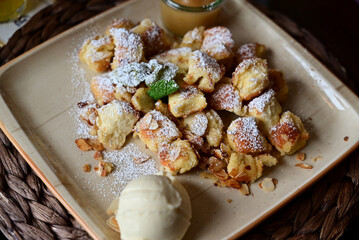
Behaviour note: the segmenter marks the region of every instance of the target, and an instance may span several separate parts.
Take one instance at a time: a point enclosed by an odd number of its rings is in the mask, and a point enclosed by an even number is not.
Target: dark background
[[[358,96],[359,90],[359,4],[359,0],[270,0],[248,0],[252,3],[263,6],[270,10],[279,12],[287,16],[300,26],[306,29],[322,43],[328,51],[332,53],[346,70],[349,79],[355,83],[350,86]],[[357,217],[350,225],[339,240],[352,240],[359,239],[359,217]]]

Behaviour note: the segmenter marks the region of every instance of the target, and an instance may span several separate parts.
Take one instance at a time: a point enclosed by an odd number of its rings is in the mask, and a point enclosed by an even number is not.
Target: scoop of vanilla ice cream
[[[191,213],[191,207],[189,195],[184,188],[175,178],[171,177],[156,175],[147,175],[136,179],[130,182],[123,190],[120,196],[119,201],[118,208],[115,215],[120,229],[122,239],[127,240],[138,240],[142,239],[151,240],[174,240],[182,238],[190,225]]]

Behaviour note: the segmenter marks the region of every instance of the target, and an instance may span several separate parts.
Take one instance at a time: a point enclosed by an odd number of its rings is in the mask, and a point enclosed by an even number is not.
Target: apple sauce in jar
[[[220,8],[224,0],[161,0],[161,5],[162,21],[166,29],[179,36],[183,36],[186,32],[198,26],[203,26],[208,27],[216,25],[218,16],[219,14]]]

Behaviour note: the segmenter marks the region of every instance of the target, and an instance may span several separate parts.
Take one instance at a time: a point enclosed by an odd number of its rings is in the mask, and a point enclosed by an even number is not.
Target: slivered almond
[[[220,149],[215,149],[214,152],[214,156],[220,159],[223,159],[223,157],[222,153]]]
[[[99,151],[103,151],[104,149],[102,145],[98,140],[98,139],[80,138],[81,139],[76,139],[75,142],[78,147],[81,151],[89,151],[94,150]]]
[[[116,219],[115,220],[115,216],[111,216],[106,222],[109,227],[118,232],[120,232],[119,226]]]
[[[243,177],[248,176],[246,175],[248,174],[243,171],[239,172],[234,178],[235,179],[239,179]]]
[[[108,176],[108,175],[114,171],[115,167],[112,163],[104,161],[100,161],[98,166],[95,169],[97,172],[99,176],[104,177]]]
[[[175,161],[180,155],[181,151],[181,147],[179,146],[177,146],[177,147],[171,150],[170,151],[169,157],[171,161]]]
[[[142,156],[134,158],[134,162],[137,164],[141,164],[147,161],[152,157],[149,156]]]
[[[299,153],[297,154],[296,155],[296,159],[300,161],[304,161],[306,157],[305,153]]]
[[[223,157],[229,157],[231,150],[229,146],[223,143],[220,144],[220,149],[222,153]]]
[[[86,139],[79,138],[81,139],[76,139],[75,142],[78,148],[82,151],[91,151],[93,148],[84,140]]]
[[[227,180],[229,176],[228,175],[225,171],[226,170],[222,169],[221,170],[213,174],[219,179],[222,180]]]
[[[219,159],[215,157],[211,156],[213,157],[210,157],[208,162],[209,164],[208,169],[211,173],[215,173],[219,171],[225,167],[224,163]]]
[[[263,191],[267,192],[271,192],[274,191],[275,187],[275,186],[274,182],[272,178],[266,178],[260,183],[260,187],[264,190]]]
[[[242,194],[248,196],[250,193],[248,185],[244,183],[243,184],[242,182],[241,187],[239,190]]]
[[[300,163],[295,165],[296,167],[300,167],[304,169],[311,169],[314,167],[312,166],[304,163]]]
[[[228,179],[223,181],[226,186],[229,187],[237,189],[241,189],[241,183],[240,183],[234,179],[230,178],[232,179]]]
[[[152,120],[148,128],[150,130],[156,130],[159,126],[157,122],[158,121]]]
[[[142,120],[142,122],[144,129],[149,129],[152,119],[152,115],[151,114],[147,114]]]

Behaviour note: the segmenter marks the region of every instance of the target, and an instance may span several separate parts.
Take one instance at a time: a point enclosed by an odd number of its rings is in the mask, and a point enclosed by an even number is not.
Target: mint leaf
[[[157,81],[151,85],[149,92],[148,90],[148,95],[154,99],[154,100],[158,100],[175,92],[179,90],[180,87],[179,86],[174,80],[170,80],[170,81],[162,79],[162,80]]]

